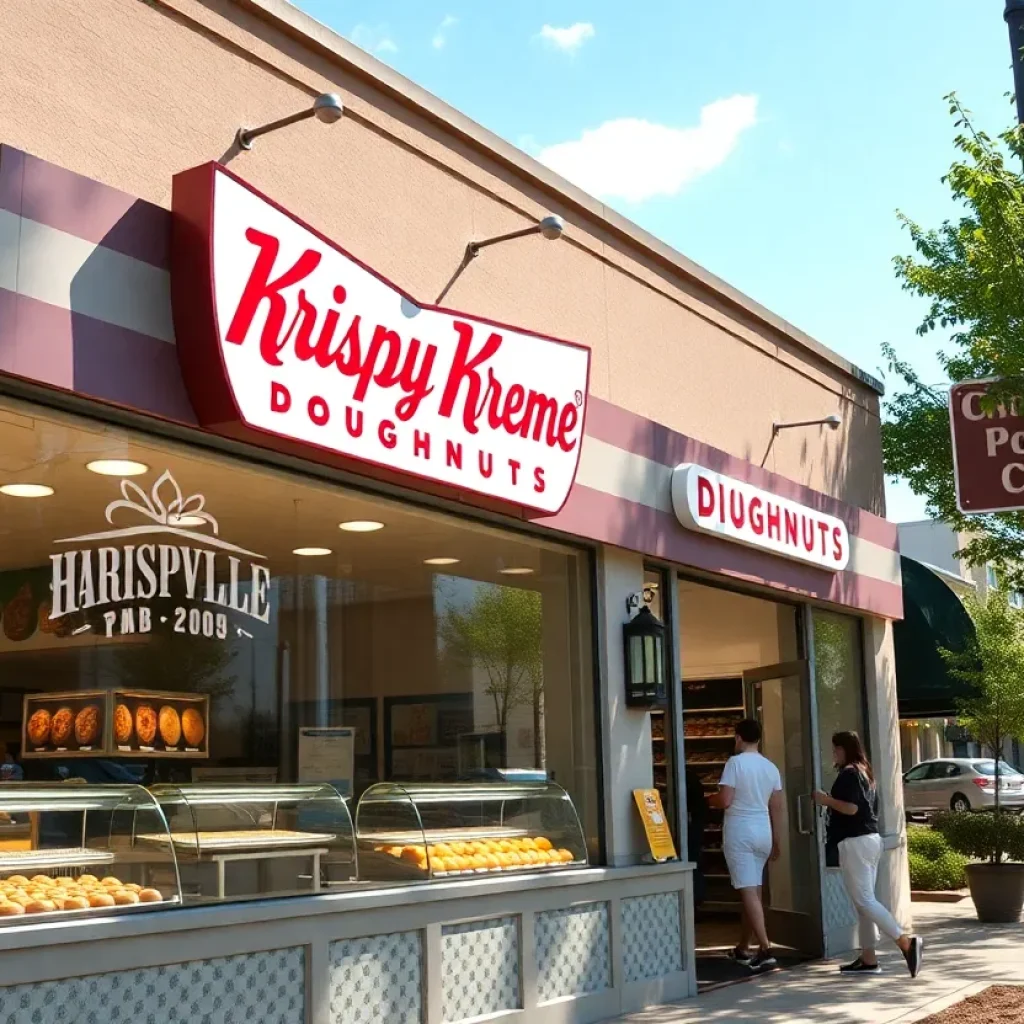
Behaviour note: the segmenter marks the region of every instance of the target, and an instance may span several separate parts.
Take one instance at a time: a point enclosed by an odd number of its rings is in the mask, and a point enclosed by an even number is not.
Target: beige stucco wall
[[[840,431],[796,430],[779,436],[767,466],[793,479],[880,513],[883,503],[877,394],[846,371],[725,289],[706,286],[697,267],[688,271],[651,247],[637,244],[593,202],[520,157],[518,163],[453,130],[441,104],[427,97],[428,112],[347,63],[353,59],[402,89],[400,78],[321,32],[320,43],[282,31],[278,0],[5,0],[0,41],[0,141],[152,201],[168,206],[173,173],[211,159],[223,159],[238,173],[424,301],[434,300],[458,265],[468,240],[524,226],[550,210],[566,216],[566,239],[554,245],[534,238],[489,250],[471,265],[451,290],[446,303],[488,317],[587,343],[593,348],[592,393],[758,463],[770,437],[772,422],[842,415]],[[340,92],[347,107],[345,119],[330,129],[311,121],[257,141],[254,151],[239,154],[232,143],[236,129],[296,111],[325,89]]]

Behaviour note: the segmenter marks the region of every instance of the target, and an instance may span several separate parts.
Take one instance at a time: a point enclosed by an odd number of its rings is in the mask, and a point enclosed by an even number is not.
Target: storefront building
[[[9,765],[0,776],[0,1014],[72,1001],[145,1019],[160,1008],[271,1022],[460,1021],[503,1012],[527,1021],[591,1021],[696,992],[698,936],[691,860],[652,863],[632,791],[659,789],[681,853],[686,846],[686,774],[712,790],[736,719],[756,715],[787,786],[787,834],[768,883],[774,937],[810,957],[854,945],[852,908],[824,864],[811,790],[830,781],[830,732],[855,727],[867,735],[882,787],[883,898],[908,917],[892,631],[903,609],[896,528],[884,520],[876,381],[280,0],[60,3],[15,5],[0,41],[0,717]],[[654,708],[628,702],[622,627],[644,602],[666,626],[667,702]],[[323,92],[340,95],[345,114],[331,127],[307,120],[238,147],[235,131],[305,109]],[[704,907],[731,913],[711,820],[703,839]],[[552,213],[566,222],[558,242],[533,234],[472,253],[467,244],[533,226]],[[773,424],[838,417],[842,425],[773,432]]]

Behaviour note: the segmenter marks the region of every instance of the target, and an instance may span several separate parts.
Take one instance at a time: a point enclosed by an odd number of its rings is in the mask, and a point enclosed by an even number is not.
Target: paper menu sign
[[[660,862],[676,858],[677,854],[662,804],[660,794],[657,789],[634,789],[633,793],[644,827],[652,857],[655,861]]]
[[[303,782],[322,782],[331,784],[344,796],[351,796],[353,787],[355,738],[355,729],[351,727],[300,727],[298,741],[298,781]]]

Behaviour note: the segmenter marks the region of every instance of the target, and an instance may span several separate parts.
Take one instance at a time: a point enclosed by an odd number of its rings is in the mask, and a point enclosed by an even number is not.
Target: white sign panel
[[[177,340],[190,396],[204,426],[234,421],[249,429],[306,446],[312,457],[332,453],[548,513],[558,512],[568,496],[580,458],[591,353],[586,347],[419,303],[218,165],[206,165],[175,178],[176,231],[172,272]],[[211,307],[203,313],[204,288]]]
[[[840,519],[799,503],[694,464],[681,464],[674,469],[672,479],[672,503],[677,518],[688,528],[834,571],[844,570],[849,562],[850,542],[847,527]]]
[[[351,795],[352,790],[355,738],[355,729],[348,727],[300,727],[298,739],[298,779],[302,782],[321,782],[333,784],[343,796]]]

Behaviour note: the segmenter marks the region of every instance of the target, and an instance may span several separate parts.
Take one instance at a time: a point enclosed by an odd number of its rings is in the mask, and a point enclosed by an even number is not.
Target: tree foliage
[[[1024,157],[1024,135],[1018,126],[993,138],[976,128],[970,114],[953,94],[948,97],[957,132],[954,145],[959,154],[943,180],[963,212],[959,219],[944,221],[938,229],[926,229],[902,213],[899,218],[909,233],[916,254],[895,258],[895,271],[905,290],[929,301],[917,335],[931,339],[947,333],[950,349],[937,354],[950,382],[995,376],[1001,383],[992,389],[984,404],[991,410],[1001,403],[1009,405],[1024,396],[1024,176],[1016,169]],[[970,564],[996,563],[1012,586],[1024,586],[1024,513],[1003,513],[966,517],[956,507],[947,389],[927,384],[889,345],[884,348],[891,369],[906,388],[889,401],[883,431],[883,453],[887,473],[906,478],[915,494],[926,497],[929,514],[973,535],[962,552]]]
[[[447,654],[470,666],[480,667],[489,681],[485,692],[494,700],[496,725],[502,733],[507,730],[509,712],[516,706],[530,704],[538,711],[543,694],[541,594],[536,591],[503,586],[481,586],[470,603],[466,608],[449,605],[439,620],[439,636]]]
[[[974,635],[961,652],[953,652],[942,648],[940,652],[951,673],[970,687],[975,696],[961,700],[959,709],[961,723],[975,739],[991,752],[996,761],[996,803],[999,804],[998,767],[1006,739],[1024,739],[1024,612],[1010,606],[1004,591],[991,590],[984,599],[969,595],[965,603],[975,625]]]

